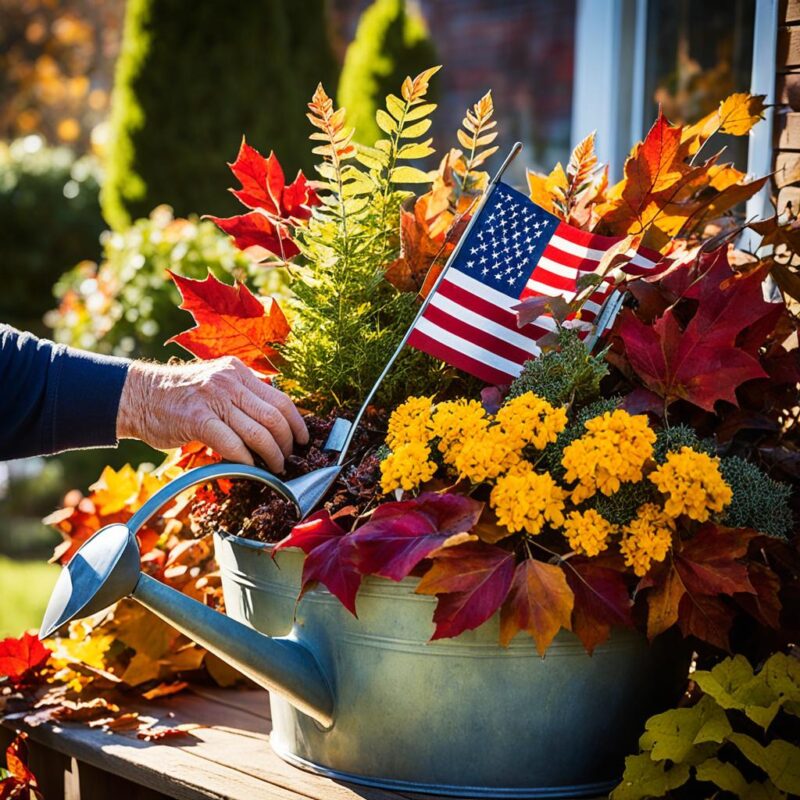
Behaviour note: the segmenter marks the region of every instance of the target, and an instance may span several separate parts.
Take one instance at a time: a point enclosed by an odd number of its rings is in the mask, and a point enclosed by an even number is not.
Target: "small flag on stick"
[[[538,338],[556,329],[556,322],[545,315],[520,328],[513,307],[531,296],[562,296],[568,303],[579,293],[581,276],[594,274],[605,252],[625,238],[592,234],[569,225],[535,204],[524,195],[502,182],[497,182],[434,289],[427,305],[415,324],[408,340],[409,344],[489,383],[506,385],[520,373],[523,363],[539,354]],[[581,319],[590,322],[594,320],[612,288],[611,279],[605,279],[596,286],[582,308]],[[658,253],[639,249],[622,268],[629,274],[647,274],[662,259]]]

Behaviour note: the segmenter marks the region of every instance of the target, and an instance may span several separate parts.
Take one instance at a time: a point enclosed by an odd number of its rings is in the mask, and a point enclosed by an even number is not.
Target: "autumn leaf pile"
[[[662,114],[628,157],[621,180],[612,186],[588,136],[547,176],[528,172],[530,198],[548,211],[585,231],[624,238],[602,259],[596,276],[573,297],[536,299],[518,307],[520,325],[548,313],[557,329],[511,387],[479,387],[419,352],[406,351],[385,383],[357,458],[316,515],[295,526],[275,499],[224,481],[183,495],[139,534],[143,568],[151,575],[217,609],[223,603],[208,531],[222,524],[245,536],[306,552],[300,595],[321,583],[355,614],[364,576],[409,582],[409,590],[436,597],[432,638],[456,636],[499,613],[502,645],[524,632],[543,654],[561,630],[573,631],[591,653],[618,626],[636,627],[653,637],[675,627],[705,653],[747,649],[756,654],[781,648],[800,632],[800,561],[794,536],[800,466],[798,323],[800,224],[784,213],[748,225],[772,251],[758,257],[735,250],[743,202],[764,187],[766,178],[749,179],[712,149],[714,134],[746,135],[762,116],[763,98],[737,93],[695,125],[672,126]],[[454,147],[429,172],[424,163],[434,154],[427,88],[435,68],[407,79],[376,116],[381,138],[369,146],[356,145],[346,115],[319,86],[307,107],[318,177],[287,179],[274,152],[265,157],[245,141],[231,166],[244,214],[214,221],[266,276],[280,270],[290,288],[283,299],[260,297],[243,284],[171,275],[196,325],[173,339],[197,359],[232,355],[294,396],[320,435],[290,466],[299,473],[328,463],[319,442],[333,414],[353,411],[376,378],[450,254],[489,183],[486,163],[499,147],[490,92],[468,109]],[[233,678],[220,662],[127,600],[48,643],[47,691],[74,714],[113,718],[96,698],[112,684],[121,692],[171,692],[186,679],[209,674],[224,683]],[[65,537],[55,556],[64,564],[98,527],[128,519],[148,495],[178,473],[218,457],[194,442],[155,469],[106,470],[87,496],[75,494],[49,520]],[[583,303],[600,280],[609,283],[623,299],[622,310],[593,353],[577,335]],[[625,267],[642,247],[662,258],[647,275]]]

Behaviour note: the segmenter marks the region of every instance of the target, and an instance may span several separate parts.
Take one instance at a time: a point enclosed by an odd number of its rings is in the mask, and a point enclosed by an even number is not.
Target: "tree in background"
[[[376,0],[361,16],[354,39],[347,50],[338,89],[338,104],[347,109],[348,122],[355,127],[357,141],[371,145],[382,135],[375,121],[376,110],[383,107],[385,95],[395,93],[406,75],[414,75],[436,63],[436,52],[421,14],[407,4],[405,0]]]
[[[327,80],[335,69],[326,33],[323,0],[295,4],[297,8],[277,0],[239,1],[221,8],[217,3],[196,3],[188,9],[169,0],[129,0],[114,92],[106,181],[102,193],[103,212],[110,226],[120,230],[161,203],[172,205],[176,214],[211,213],[224,215],[236,207],[225,202],[228,180],[225,162],[235,157],[243,132],[256,147],[278,152],[289,173],[310,164],[304,143],[307,129],[303,101],[311,96],[310,75]]]
[[[107,116],[114,60],[118,52],[123,6],[122,0],[0,0],[0,138],[11,139],[35,133],[51,144],[67,144],[80,154],[99,142],[93,133]]]

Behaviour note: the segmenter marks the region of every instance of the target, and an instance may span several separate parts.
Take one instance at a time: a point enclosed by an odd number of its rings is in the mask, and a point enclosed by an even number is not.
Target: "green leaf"
[[[400,134],[400,138],[405,139],[417,138],[427,132],[432,123],[430,119],[425,119],[407,127],[404,127]]]
[[[408,166],[399,166],[392,170],[390,178],[393,183],[430,183],[431,179],[428,173],[416,168]]]
[[[381,170],[385,165],[385,160],[383,154],[379,151],[375,149],[366,147],[359,145],[356,154],[356,160],[371,170]]]
[[[409,159],[424,158],[435,152],[430,145],[434,139],[430,138],[423,142],[405,144],[398,149],[398,158],[405,158]]]
[[[766,730],[772,722],[782,706],[788,705],[794,708],[794,703],[800,702],[800,662],[782,653],[775,653],[757,675],[747,660],[740,655],[724,660],[710,671],[696,671],[694,678],[700,688],[718,702],[723,708],[743,711],[752,720]]]
[[[733,733],[729,738],[747,759],[764,771],[772,782],[779,790],[791,794],[800,795],[800,748],[784,740],[774,740],[765,747],[751,737],[741,733]]]
[[[423,104],[412,107],[406,114],[405,118],[408,123],[420,119],[429,115],[437,108],[437,104],[431,103]]]
[[[622,781],[611,793],[611,800],[639,800],[650,797],[663,797],[670,791],[682,786],[690,778],[690,767],[685,764],[676,764],[669,768],[663,763],[654,763],[647,753],[637,755],[629,756],[625,759],[625,769]]]
[[[386,97],[386,106],[391,115],[398,121],[402,119],[406,112],[406,105],[405,101],[395,95],[391,94]]]
[[[651,717],[646,724],[646,729],[640,739],[640,748],[650,752],[650,757],[654,760],[669,760],[679,764],[693,757],[696,745],[711,743],[721,743],[732,730],[724,711],[710,698],[704,696],[694,707],[673,709]],[[713,750],[717,748],[703,748]]]
[[[395,134],[398,128],[396,121],[385,111],[379,108],[376,113],[376,122],[381,130],[390,135]]]
[[[713,757],[696,767],[696,780],[711,782],[723,791],[728,792],[743,800],[781,800],[786,796],[772,784],[767,782],[763,783],[758,782],[748,783],[739,770],[732,764],[723,762]]]

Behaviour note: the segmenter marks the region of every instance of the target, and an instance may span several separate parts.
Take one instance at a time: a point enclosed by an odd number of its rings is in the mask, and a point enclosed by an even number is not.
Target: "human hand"
[[[308,443],[308,431],[301,416],[292,402],[284,393],[262,382],[237,358],[227,357],[179,365],[165,365],[136,362],[131,363],[121,397],[117,420],[117,438],[137,438],[159,449],[174,448],[196,440],[210,447],[227,460],[250,464],[254,462],[248,447],[261,456],[273,472],[283,472],[285,456],[291,454],[293,442]]]

